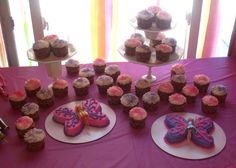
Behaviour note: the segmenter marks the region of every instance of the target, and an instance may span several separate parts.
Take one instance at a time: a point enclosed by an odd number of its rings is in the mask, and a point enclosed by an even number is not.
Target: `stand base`
[[[149,82],[153,82],[156,81],[157,77],[156,79],[156,76],[152,75],[144,75],[143,74],[142,79],[145,79],[149,81]]]

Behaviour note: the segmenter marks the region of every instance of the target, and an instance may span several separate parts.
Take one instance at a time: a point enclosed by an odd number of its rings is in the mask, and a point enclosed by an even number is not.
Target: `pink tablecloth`
[[[127,117],[122,111],[121,106],[113,107],[117,116],[117,123],[111,132],[106,136],[96,141],[88,143],[75,145],[62,143],[54,140],[49,136],[46,137],[46,145],[44,150],[34,153],[27,151],[24,143],[17,137],[14,125],[16,118],[20,116],[19,111],[13,111],[10,106],[7,100],[0,98],[0,115],[10,127],[7,137],[8,143],[4,142],[0,143],[0,168],[6,168],[21,167],[27,168],[36,167],[46,167],[50,168],[69,167],[92,168],[97,167],[107,168],[114,167],[124,168],[128,167],[137,168],[165,167],[174,168],[197,168],[201,167],[222,168],[236,164],[236,96],[235,92],[236,72],[236,58],[212,58],[214,59],[196,60],[190,60],[180,61],[186,66],[186,74],[188,83],[192,83],[192,79],[195,74],[203,73],[207,75],[211,78],[211,86],[215,84],[223,84],[228,87],[229,93],[226,104],[219,107],[217,114],[210,116],[224,129],[227,139],[227,144],[223,151],[218,155],[208,159],[195,161],[182,159],[174,157],[166,153],[155,145],[151,137],[150,129],[153,123],[158,117],[171,112],[167,103],[161,102],[157,111],[148,116],[146,127],[142,130],[134,130],[129,125]],[[23,90],[24,81],[32,76],[41,79],[43,87],[47,87],[51,80],[42,67],[22,67],[20,68],[4,68],[0,69],[0,73],[5,76],[8,86],[8,91],[19,90]],[[74,93],[71,83],[77,77],[68,77],[64,68],[62,78],[67,80],[70,84],[68,97],[61,99],[55,99],[55,105],[49,109],[40,109],[40,119],[36,124],[37,127],[44,129],[44,122],[46,117],[52,110],[61,105],[71,101],[78,100]],[[130,73],[135,81],[147,72],[147,67],[141,65],[129,63],[115,63],[119,65],[122,73]],[[164,81],[168,81],[170,77],[170,68],[172,64],[153,68],[153,72],[157,77],[157,81],[153,83],[152,90],[156,91],[158,84]],[[104,103],[107,103],[106,98],[99,96],[96,86],[93,84],[90,89],[87,98],[91,97],[95,98]],[[186,111],[204,115],[200,109],[200,100],[201,96],[199,96],[197,102],[193,105],[188,105]],[[92,65],[80,65],[83,67]]]

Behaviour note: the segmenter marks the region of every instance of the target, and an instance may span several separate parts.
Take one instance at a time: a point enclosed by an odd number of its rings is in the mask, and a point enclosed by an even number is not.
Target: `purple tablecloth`
[[[69,167],[92,168],[97,167],[107,168],[114,167],[124,168],[128,167],[137,168],[145,168],[158,167],[163,168],[167,167],[172,168],[197,168],[201,167],[218,168],[222,168],[236,164],[236,96],[235,92],[236,72],[236,58],[211,58],[213,59],[195,60],[188,60],[180,61],[186,66],[186,74],[188,83],[192,83],[193,75],[203,73],[207,75],[211,78],[211,86],[215,84],[223,84],[227,86],[229,92],[226,103],[227,104],[219,106],[217,115],[210,115],[211,118],[221,126],[225,133],[227,138],[227,142],[223,151],[219,154],[213,157],[202,160],[187,160],[175,157],[168,154],[161,150],[153,141],[151,137],[151,127],[153,123],[158,117],[171,112],[168,103],[161,102],[157,111],[148,115],[145,128],[141,130],[135,130],[130,127],[127,117],[122,111],[121,106],[112,107],[117,115],[117,121],[115,126],[109,134],[102,138],[96,141],[83,144],[67,144],[56,141],[48,135],[46,138],[44,150],[35,153],[27,151],[24,142],[17,137],[14,127],[15,120],[20,116],[20,112],[12,110],[7,100],[0,98],[0,115],[10,127],[7,137],[7,142],[0,143],[0,168],[6,168],[21,167],[27,168],[36,167],[46,167],[50,168]],[[52,80],[48,77],[43,67],[22,67],[18,68],[1,68],[0,73],[6,78],[8,91],[23,90],[24,82],[29,78],[34,77],[39,78],[42,82],[43,87],[47,87]],[[75,95],[72,85],[72,81],[77,77],[68,77],[63,66],[63,71],[62,78],[67,80],[69,84],[69,93],[68,97],[60,99],[56,97],[54,106],[47,109],[40,109],[40,120],[36,123],[36,127],[45,129],[44,126],[45,119],[52,110],[61,105],[78,99]],[[147,67],[141,65],[129,63],[115,63],[120,66],[121,72],[131,74],[134,82],[147,72]],[[159,83],[170,80],[170,68],[172,64],[152,68],[154,73],[157,77],[157,81],[152,84],[152,90],[156,91]],[[90,88],[88,98],[92,97],[106,104],[107,104],[106,98],[99,95],[94,83]],[[200,101],[202,96],[198,96],[197,103],[187,106],[186,111],[199,114],[206,115],[201,112]],[[81,67],[91,67],[91,64],[87,65],[81,65]]]

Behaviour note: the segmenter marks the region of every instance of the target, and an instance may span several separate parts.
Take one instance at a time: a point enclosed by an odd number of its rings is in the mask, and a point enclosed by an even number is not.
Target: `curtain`
[[[7,67],[7,65],[8,67],[6,54],[5,47],[3,39],[3,35],[1,25],[1,21],[0,23],[0,67]]]
[[[231,37],[230,42],[228,54],[228,56],[236,56],[236,18],[234,24],[234,25]]]

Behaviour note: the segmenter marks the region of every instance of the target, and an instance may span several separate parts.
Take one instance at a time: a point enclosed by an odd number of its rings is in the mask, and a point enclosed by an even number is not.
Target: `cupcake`
[[[157,38],[151,39],[150,44],[150,46],[155,47],[157,45],[161,44],[163,39],[165,38],[165,34],[161,32],[159,32],[156,37]]]
[[[198,88],[200,93],[205,93],[207,92],[210,81],[209,77],[203,74],[198,74],[200,75],[195,75],[193,79],[194,83],[194,85]]]
[[[144,10],[140,11],[137,15],[136,20],[137,18],[137,24],[139,28],[144,29],[148,29],[152,27],[152,24],[154,15],[150,12],[147,10]]]
[[[54,104],[53,93],[50,89],[43,88],[39,90],[36,95],[37,100],[40,107],[49,107],[53,105]]]
[[[20,91],[16,91],[9,95],[9,101],[11,105],[12,108],[15,109],[20,109],[26,102],[26,95],[25,93]]]
[[[114,82],[112,77],[107,75],[102,75],[97,78],[95,83],[96,83],[98,90],[100,94],[105,95],[107,94],[107,89],[112,86],[113,86]]]
[[[215,96],[218,100],[220,104],[221,103],[225,103],[225,102],[227,95],[227,90],[226,86],[222,85],[216,85],[212,87],[211,90],[211,95]]]
[[[34,121],[37,121],[39,118],[39,108],[38,104],[32,102],[30,103],[26,103],[21,109],[21,113],[24,117],[25,116],[31,117]]]
[[[141,45],[137,47],[136,48],[135,53],[136,59],[137,61],[144,62],[149,62],[151,55],[151,50],[149,46],[145,45]]]
[[[105,60],[101,59],[102,58],[98,58],[93,61],[93,66],[95,73],[99,74],[103,74],[105,70],[106,64]]]
[[[134,107],[138,106],[139,100],[139,98],[135,95],[132,93],[127,93],[123,95],[120,100],[121,102],[121,104],[123,108],[123,112],[127,113],[128,115],[129,110],[133,108]]]
[[[161,29],[169,29],[171,27],[171,23],[172,19],[171,15],[165,11],[161,11],[157,14],[156,19],[156,26]]]
[[[111,86],[113,87],[109,87],[107,90],[107,95],[108,103],[111,105],[116,105],[120,104],[120,99],[124,92],[123,91],[120,87],[116,86]]]
[[[203,112],[209,114],[213,114],[217,112],[217,108],[219,103],[218,99],[214,96],[210,95],[207,95],[203,97],[202,100],[201,104],[202,110]]]
[[[136,39],[140,41],[142,45],[143,43],[144,45],[145,40],[144,36],[142,34],[138,33],[134,33],[129,37],[132,39]]]
[[[76,79],[73,81],[73,86],[76,96],[83,96],[81,97],[88,95],[88,91],[90,84],[89,80],[87,78],[83,77],[80,77]]]
[[[168,101],[169,96],[174,93],[174,89],[173,85],[169,82],[164,82],[166,83],[161,83],[159,86],[157,91],[159,96],[160,96],[160,100],[164,101]]]
[[[166,44],[160,44],[155,46],[156,54],[156,59],[163,62],[167,62],[168,61],[173,50],[172,47]]]
[[[64,40],[58,39],[57,40],[53,42],[51,46],[53,54],[55,55],[53,56],[60,57],[66,57],[68,54],[68,42]]]
[[[158,105],[159,101],[160,103],[160,98],[158,94],[156,92],[148,91],[150,92],[146,92],[142,97],[143,106],[145,110],[150,111],[155,111],[157,109]]]
[[[120,75],[120,70],[118,65],[112,64],[113,65],[108,65],[105,69],[105,75],[111,76],[112,77],[114,82],[116,82],[117,77]]]
[[[175,75],[171,77],[171,83],[173,86],[175,91],[177,92],[181,92],[183,87],[186,85],[186,79],[184,75]]]
[[[27,149],[30,151],[38,151],[44,148],[45,143],[44,140],[46,135],[44,131],[41,129],[34,128],[30,130],[24,135],[24,141],[25,141],[27,145]]]
[[[125,48],[125,54],[128,56],[135,56],[135,53],[136,47],[140,46],[142,44],[140,40],[133,38],[129,38],[131,39],[127,39],[124,44]]]
[[[79,66],[79,61],[73,59],[69,59],[65,64],[65,65],[67,72],[68,75],[77,75],[79,71],[80,65]]]
[[[176,50],[177,42],[174,38],[164,38],[162,41],[163,44],[166,44],[172,47],[172,52],[173,54]]]
[[[48,42],[44,40],[39,40],[34,43],[32,49],[33,47],[34,54],[37,59],[43,59],[49,57],[50,55],[51,49],[50,51],[50,46],[49,42]]]
[[[199,93],[199,92],[198,88],[192,85],[185,85],[182,90],[183,95],[187,98],[187,103],[194,103],[196,98]]]
[[[94,69],[87,67],[80,69],[79,74],[80,77],[86,77],[89,81],[91,86],[92,83],[93,85],[95,73]]]
[[[52,35],[48,35],[43,38],[42,40],[48,41],[50,44],[51,46],[52,44],[52,43],[56,41],[58,38],[58,36],[53,34]]]
[[[170,94],[169,99],[170,107],[173,112],[183,112],[185,108],[187,99],[186,98],[186,97],[181,94],[177,93],[175,93],[171,95]]]
[[[30,78],[32,79],[28,79],[27,82],[26,80],[24,85],[25,91],[28,97],[31,97],[35,96],[37,92],[41,89],[41,84],[40,80],[35,78]]]
[[[145,111],[146,110],[140,107],[135,107],[133,108],[129,111],[129,118],[130,124],[133,128],[140,129],[145,127],[145,121],[147,117],[147,112]]]
[[[148,80],[144,79],[138,79],[140,80],[136,81],[135,86],[135,92],[138,97],[142,97],[143,95],[144,94],[149,91],[150,91],[151,87],[151,84]]]
[[[174,75],[185,75],[185,68],[182,64],[178,63],[174,64],[171,68],[171,77]]]
[[[68,85],[67,81],[60,79],[56,80],[55,80],[52,85],[52,90],[55,97],[64,97],[68,95]]]
[[[122,89],[125,93],[130,91],[131,89],[132,81],[132,77],[130,75],[126,74],[122,74],[120,75],[119,75],[116,82],[118,86],[122,88]]]
[[[160,7],[156,5],[151,5],[153,6],[150,6],[146,9],[153,14],[154,16],[158,16],[157,15],[161,10],[161,8]]]
[[[18,118],[15,123],[15,125],[16,131],[19,137],[22,138],[23,138],[26,132],[33,128],[34,128],[34,124],[33,119],[27,116],[23,116],[19,118]]]

